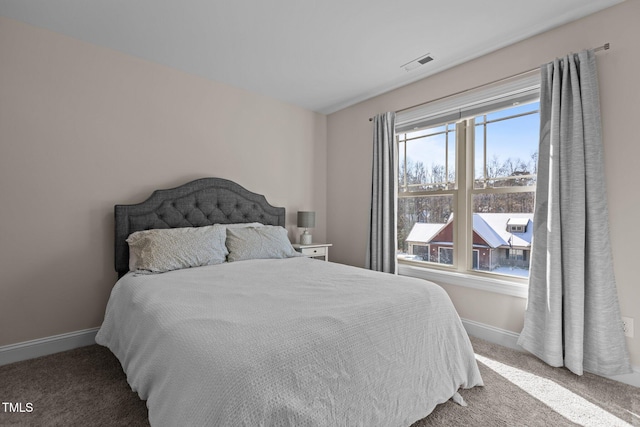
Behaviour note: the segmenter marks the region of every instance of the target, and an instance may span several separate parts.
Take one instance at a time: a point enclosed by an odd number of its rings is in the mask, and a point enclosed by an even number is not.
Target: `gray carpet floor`
[[[469,406],[463,407],[449,401],[440,405],[427,417],[415,423],[410,427],[443,426],[626,426],[640,426],[640,389],[590,374],[579,377],[562,368],[551,368],[531,355],[472,338],[485,386],[459,391]],[[32,412],[10,413],[3,409],[7,405],[0,405],[0,425],[39,426],[148,426],[146,406],[130,388],[118,361],[107,349],[97,345],[93,345],[69,351],[0,367],[0,402],[21,402],[25,411],[27,402],[32,403]]]

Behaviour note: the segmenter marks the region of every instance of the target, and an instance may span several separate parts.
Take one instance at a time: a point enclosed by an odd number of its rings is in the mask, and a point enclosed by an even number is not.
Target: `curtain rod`
[[[532,72],[540,69],[540,67],[537,67],[515,74],[493,81],[471,88],[467,89],[448,95],[444,96],[425,102],[413,105],[396,111],[396,112],[400,112],[408,110],[419,106],[424,105],[454,96],[460,95],[478,89],[507,80],[512,78],[519,77]],[[594,52],[597,52],[610,49],[610,43],[606,42],[604,45],[594,48]],[[373,117],[369,117],[369,121],[373,121]]]

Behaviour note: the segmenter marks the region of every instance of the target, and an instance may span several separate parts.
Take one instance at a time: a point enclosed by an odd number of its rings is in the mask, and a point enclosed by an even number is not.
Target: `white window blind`
[[[478,88],[423,104],[397,113],[396,118],[396,132],[401,133],[434,126],[448,122],[452,122],[497,110],[537,100],[540,94],[540,73],[537,69],[526,73]]]

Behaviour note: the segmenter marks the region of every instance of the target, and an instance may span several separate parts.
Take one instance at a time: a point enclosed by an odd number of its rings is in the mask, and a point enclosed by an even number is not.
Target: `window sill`
[[[398,274],[400,275],[424,279],[438,283],[461,286],[486,291],[527,299],[528,295],[528,285],[499,277],[493,278],[479,276],[457,272],[432,269],[402,263],[398,263]]]

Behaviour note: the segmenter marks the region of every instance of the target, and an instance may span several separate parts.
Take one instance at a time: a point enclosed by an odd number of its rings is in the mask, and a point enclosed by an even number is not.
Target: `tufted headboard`
[[[129,249],[126,240],[131,233],[148,229],[190,227],[196,227],[217,224],[258,222],[268,225],[285,226],[285,208],[271,206],[264,196],[251,192],[234,182],[219,178],[202,178],[171,189],[155,190],[148,199],[138,204],[115,206],[115,268],[121,278],[129,269]]]

